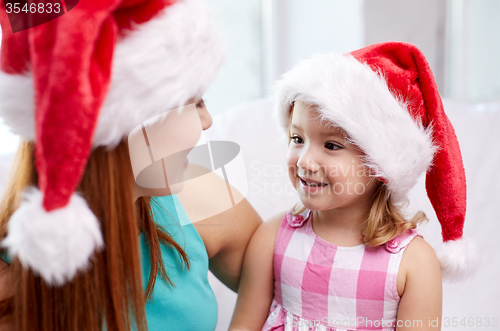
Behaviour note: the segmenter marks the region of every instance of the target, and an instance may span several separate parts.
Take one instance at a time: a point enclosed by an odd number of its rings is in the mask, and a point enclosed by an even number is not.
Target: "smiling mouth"
[[[299,178],[303,185],[311,187],[319,187],[329,185],[326,183],[311,183],[306,181],[299,177]]]

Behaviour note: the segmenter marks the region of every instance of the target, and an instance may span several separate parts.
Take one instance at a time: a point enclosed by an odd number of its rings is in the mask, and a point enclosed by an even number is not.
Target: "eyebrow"
[[[339,137],[344,138],[344,135],[340,132],[336,132],[338,131],[333,132],[330,130],[326,131],[326,130],[319,133],[323,136],[335,136]],[[301,130],[301,127],[297,126],[299,125],[291,124],[290,127],[290,129],[297,129]]]

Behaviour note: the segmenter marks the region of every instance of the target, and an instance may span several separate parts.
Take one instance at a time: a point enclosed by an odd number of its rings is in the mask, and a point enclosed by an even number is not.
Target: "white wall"
[[[205,95],[207,107],[213,116],[239,104],[262,96],[263,75],[262,62],[262,39],[261,0],[232,1],[228,0],[206,0],[214,9],[215,19],[226,45],[226,61],[218,76]]]
[[[269,88],[276,79],[282,74],[293,67],[298,61],[306,59],[315,53],[337,52],[344,53],[360,48],[364,45],[363,35],[364,29],[362,11],[363,0],[263,0],[266,15],[264,25],[265,54],[264,55],[267,73],[266,78],[265,92],[269,93]]]
[[[449,86],[448,94],[455,99],[471,102],[479,102],[500,101],[500,0],[452,0],[450,4],[449,12],[450,22],[450,40],[449,51],[450,65],[447,69],[449,74]]]
[[[442,93],[444,88],[445,34],[445,9],[446,1],[426,0],[419,0],[418,3],[413,0],[379,0],[375,1],[364,1],[364,7],[363,11],[365,23],[365,39],[366,45],[388,41],[402,41],[414,44],[423,52],[434,74],[439,91]]]

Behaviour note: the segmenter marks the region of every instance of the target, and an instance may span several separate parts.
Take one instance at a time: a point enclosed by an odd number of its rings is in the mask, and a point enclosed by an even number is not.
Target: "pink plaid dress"
[[[323,240],[316,235],[311,227],[312,211],[306,210],[301,214],[293,217],[290,210],[282,221],[277,236],[274,251],[274,297],[267,321],[262,330],[290,331],[315,330],[339,331],[350,330],[395,330],[398,307],[400,298],[397,292],[397,275],[404,250],[413,238],[418,235],[415,230],[409,230],[384,245],[373,248],[362,245],[351,247],[341,247]]]

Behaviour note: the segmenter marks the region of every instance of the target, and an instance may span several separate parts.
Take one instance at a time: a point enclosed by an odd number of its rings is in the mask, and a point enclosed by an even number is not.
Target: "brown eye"
[[[292,136],[293,137],[290,137],[291,140],[294,144],[298,144],[303,143],[302,139],[300,137],[296,136]]]
[[[330,150],[337,150],[342,148],[342,147],[334,143],[330,142],[329,142],[325,144],[325,148],[329,149]]]

